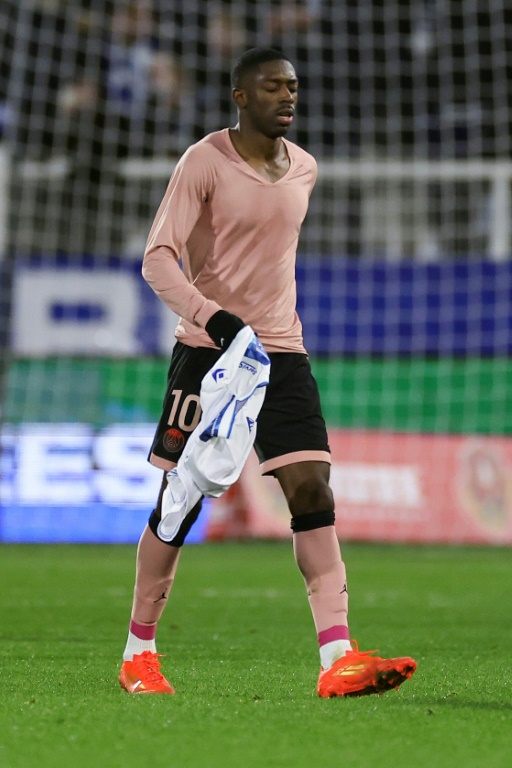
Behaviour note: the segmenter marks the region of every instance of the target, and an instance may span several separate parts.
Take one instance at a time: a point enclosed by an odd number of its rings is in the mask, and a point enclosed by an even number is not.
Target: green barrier
[[[21,359],[11,365],[8,378],[8,390],[4,420],[11,423],[28,422],[82,422],[102,426],[112,422],[133,423],[158,420],[165,386],[168,361],[148,358],[126,359],[55,358]]]
[[[421,432],[512,434],[512,361],[507,359],[428,360],[424,359],[359,359],[341,360],[313,359],[312,366],[319,385],[325,416],[329,426]],[[109,423],[155,422],[159,418],[169,360],[151,358],[123,359],[45,358],[17,360],[10,368],[4,418],[8,422],[84,422],[102,426]]]
[[[428,360],[424,359],[359,359],[346,360],[313,360],[312,366],[319,385],[325,417],[329,425],[350,428],[374,428],[387,430],[438,433],[469,433],[512,434],[512,361],[505,359]]]

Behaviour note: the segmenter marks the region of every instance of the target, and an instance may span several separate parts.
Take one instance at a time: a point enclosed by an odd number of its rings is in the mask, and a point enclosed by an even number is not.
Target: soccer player
[[[150,231],[143,262],[143,276],[159,297],[180,316],[169,373],[164,407],[148,460],[165,471],[159,499],[139,542],[131,622],[120,677],[121,685],[131,693],[174,693],[174,689],[161,672],[155,644],[156,630],[173,583],[182,545],[200,510],[200,502],[188,515],[171,543],[162,542],[157,532],[167,471],[176,465],[186,441],[200,419],[200,381],[245,324],[251,325],[271,358],[270,382],[258,421],[255,445],[263,473],[276,475],[289,505],[295,559],[304,579],[318,638],[321,668],[316,692],[322,697],[380,693],[398,686],[413,674],[417,664],[409,657],[385,659],[352,646],[347,621],[348,597],[345,568],[336,534],[333,495],[329,486],[330,451],[317,388],[303,343],[301,323],[296,312],[295,258],[299,234],[317,174],[314,157],[284,138],[294,120],[299,85],[293,65],[280,51],[260,47],[243,53],[232,70],[232,94],[239,113],[237,126],[212,133],[188,149],[178,163]]]

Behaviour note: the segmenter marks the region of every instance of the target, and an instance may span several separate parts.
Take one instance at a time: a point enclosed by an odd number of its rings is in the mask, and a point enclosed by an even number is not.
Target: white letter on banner
[[[71,507],[89,502],[91,498],[91,485],[90,481],[92,438],[92,429],[84,424],[28,424],[20,427],[17,448],[17,458],[18,470],[16,474],[15,491],[15,499],[23,504],[64,504]]]
[[[153,438],[154,426],[141,424],[128,425],[113,425],[102,430],[95,440],[93,461],[95,467],[94,476],[95,494],[99,501],[106,503],[124,503],[155,504],[163,474],[147,462],[147,454]]]

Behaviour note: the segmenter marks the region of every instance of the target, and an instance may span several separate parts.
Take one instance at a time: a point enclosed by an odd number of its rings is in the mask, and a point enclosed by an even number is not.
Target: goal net
[[[398,523],[419,513],[400,501],[400,467],[410,466],[396,435],[418,439],[418,455],[434,457],[429,472],[432,489],[464,471],[464,457],[473,450],[485,457],[473,472],[490,487],[509,472],[509,437],[512,431],[512,313],[511,212],[512,8],[505,0],[288,0],[210,0],[0,0],[0,394],[1,400],[0,539],[58,539],[62,515],[75,515],[68,528],[84,540],[132,540],[151,506],[161,478],[144,460],[160,407],[176,318],[156,299],[139,275],[146,236],[176,160],[188,145],[207,133],[236,123],[228,78],[233,57],[256,44],[281,48],[295,64],[300,83],[298,118],[290,138],[312,153],[319,163],[319,177],[301,237],[297,263],[299,309],[332,440],[334,479],[343,515],[369,519],[368,528],[348,528],[348,535],[385,538],[392,530],[377,527],[387,508],[400,507]],[[500,507],[486,533],[501,541],[512,533],[510,493],[474,495],[475,525],[481,525],[487,504]],[[365,486],[358,503],[347,490],[352,476]],[[420,503],[427,508],[430,490],[418,480]],[[460,524],[448,538],[466,536]],[[356,434],[358,449],[345,447]]]

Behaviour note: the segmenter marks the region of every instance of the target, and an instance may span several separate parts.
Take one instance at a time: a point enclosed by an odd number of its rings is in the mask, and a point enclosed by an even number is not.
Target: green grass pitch
[[[338,766],[342,768],[507,768],[512,765],[512,551],[504,549],[345,545],[344,552],[349,571],[351,630],[363,649],[379,648],[382,654],[411,654],[418,662],[417,674],[397,692],[363,698],[320,700],[315,694],[318,660],[315,635],[301,577],[296,570],[289,542],[189,546],[184,550],[177,582],[160,627],[158,639],[166,674],[177,689],[176,696],[128,696],[117,684],[118,667],[126,635],[133,580],[134,547],[58,546],[0,546],[0,768],[161,768],[246,768]]]

